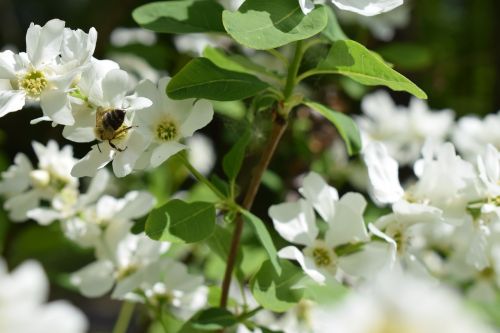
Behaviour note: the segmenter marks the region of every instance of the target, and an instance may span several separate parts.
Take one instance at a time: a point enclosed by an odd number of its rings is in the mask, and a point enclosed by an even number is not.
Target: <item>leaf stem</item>
[[[326,73],[330,73],[333,71],[327,72],[329,71],[323,71],[323,72],[313,69],[312,69],[303,73],[297,77],[297,83],[300,82],[306,78],[311,76]]]
[[[222,199],[225,200],[227,199],[225,195],[217,189],[217,187],[211,182],[194,167],[189,161],[183,153],[177,155],[178,157],[184,165],[198,181],[204,184],[212,190],[212,192]]]
[[[294,56],[288,70],[287,81],[283,93],[286,102],[291,96],[295,87],[296,83],[297,74],[299,69],[303,54],[303,42],[299,40],[296,43]]]
[[[281,61],[283,64],[288,65],[288,60],[285,56],[275,49],[267,49],[269,50],[264,50],[266,51]]]
[[[125,301],[122,304],[118,319],[117,320],[113,329],[112,333],[126,333],[131,319],[134,311],[135,304],[131,302]]]

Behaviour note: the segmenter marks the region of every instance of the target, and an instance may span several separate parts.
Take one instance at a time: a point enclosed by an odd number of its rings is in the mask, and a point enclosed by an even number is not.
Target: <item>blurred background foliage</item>
[[[409,3],[411,8],[409,25],[397,30],[393,40],[386,42],[375,39],[368,29],[357,24],[342,24],[347,35],[379,53],[398,70],[418,84],[429,96],[429,106],[434,109],[452,108],[457,115],[474,114],[482,116],[500,110],[500,18],[500,2],[495,0],[470,1],[462,0],[414,0]],[[158,44],[150,46],[135,44],[122,47],[111,46],[110,34],[116,27],[137,27],[131,16],[131,10],[148,1],[126,0],[0,0],[0,48],[25,49],[25,33],[31,21],[41,25],[53,18],[61,18],[69,27],[87,30],[93,26],[98,30],[98,43],[95,57],[102,59],[115,52],[136,54],[144,58],[153,68],[173,74],[191,58],[176,52],[171,35],[158,35]],[[57,226],[41,227],[33,223],[9,224],[4,210],[0,209],[0,255],[6,258],[10,266],[14,266],[28,258],[35,258],[41,261],[55,285],[52,289],[52,297],[70,298],[84,308],[92,318],[95,331],[109,329],[118,304],[104,299],[99,302],[84,299],[68,292],[68,274],[92,260],[92,252],[77,247],[66,240]],[[335,169],[335,156],[325,153],[337,136],[334,128],[311,116],[307,109],[299,109],[267,173],[255,204],[254,213],[265,218],[269,205],[285,200],[286,189],[296,188],[296,177],[311,168],[321,172],[343,192],[351,188],[343,174]],[[31,142],[35,140],[45,144],[51,138],[65,145],[60,128],[54,128],[48,122],[29,126],[29,121],[41,114],[39,110],[27,108],[22,111],[10,114],[0,120],[0,171],[6,170],[19,151],[34,159]],[[162,204],[176,191],[193,185],[186,172],[173,161],[166,163],[150,174],[128,176],[125,184],[118,179],[114,187],[114,194],[120,195],[131,189],[149,189]],[[222,175],[220,164],[223,156],[238,136],[249,117],[244,117],[245,105],[237,104],[216,106],[218,113],[215,120],[203,131],[214,143],[217,155],[215,174]],[[307,83],[316,96],[338,110],[352,114],[359,113],[361,97],[373,88],[365,88],[346,80],[324,78],[307,80]],[[246,176],[259,156],[259,146],[266,137],[268,112],[260,112],[251,118],[254,136],[242,174]],[[206,274],[215,280],[223,264],[210,256]],[[407,104],[410,96],[404,93],[391,93],[397,103]],[[75,155],[80,158],[88,150],[88,145],[74,145]],[[189,195],[193,198],[198,198],[207,192],[198,185]],[[246,232],[244,242],[252,244],[252,234]],[[248,177],[241,177],[240,181],[242,189]]]

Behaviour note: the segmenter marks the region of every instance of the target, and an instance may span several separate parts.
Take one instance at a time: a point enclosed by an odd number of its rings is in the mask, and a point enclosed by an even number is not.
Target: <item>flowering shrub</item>
[[[132,316],[142,317],[146,332],[334,332],[353,333],[386,332],[493,332],[493,327],[463,305],[464,301],[491,304],[497,303],[500,280],[500,145],[494,129],[498,115],[489,115],[483,120],[470,116],[455,122],[453,110],[432,111],[425,100],[428,95],[378,54],[346,36],[336,19],[345,20],[345,11],[364,16],[362,22],[387,40],[394,34],[391,24],[374,15],[389,16],[404,0],[326,1],[298,0],[252,0],[227,2],[183,0],[147,3],[135,9],[132,16],[139,26],[158,33],[177,34],[174,43],[179,51],[194,56],[170,76],[153,69],[138,56],[114,55],[113,59],[95,59],[97,30],[73,30],[57,18],[40,25],[32,23],[26,33],[26,52],[0,52],[0,117],[14,117],[29,105],[37,105],[43,112],[30,123],[51,122],[71,144],[32,141],[36,162],[20,151],[0,179],[0,191],[9,220],[15,224],[29,221],[59,231],[70,244],[89,254],[60,284],[89,298],[108,297],[123,303],[113,333],[126,333]],[[61,300],[45,305],[47,281],[38,262],[27,262],[10,273],[0,260],[0,332],[84,332],[88,326],[81,312]],[[334,167],[353,186],[334,188],[328,178],[307,162],[307,171],[295,180],[298,192],[269,166],[278,146],[289,145],[292,155],[300,151],[286,131],[305,136],[299,125],[305,115],[337,131],[339,139],[326,149],[333,153]],[[351,117],[310,91],[311,77],[331,76],[355,86],[380,86],[412,95],[409,106],[398,105],[384,89],[363,96],[361,116]],[[224,114],[232,119],[216,134],[230,137],[231,147],[216,147],[199,131]],[[157,36],[145,30],[117,31],[111,37],[117,45],[139,40],[153,47]],[[279,194],[288,193],[287,200],[268,202],[264,209],[252,208],[262,183]],[[73,142],[88,151],[81,159],[73,156]],[[348,160],[359,154],[358,162]]]

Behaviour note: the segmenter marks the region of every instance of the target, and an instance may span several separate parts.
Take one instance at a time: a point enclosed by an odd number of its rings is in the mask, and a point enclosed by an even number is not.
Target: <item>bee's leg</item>
[[[135,127],[138,127],[136,126],[129,126],[124,128],[123,128],[116,132],[115,133],[114,137],[116,138],[117,137],[122,133],[126,132],[131,129]]]
[[[102,153],[101,148],[100,150],[99,142],[97,142],[96,145],[100,153]]]
[[[108,141],[110,146],[114,149],[119,152],[122,152],[127,149],[127,147],[123,148],[124,149],[118,147],[110,140]]]

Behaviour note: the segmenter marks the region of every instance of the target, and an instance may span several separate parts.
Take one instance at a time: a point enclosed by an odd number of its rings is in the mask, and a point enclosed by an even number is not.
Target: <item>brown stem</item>
[[[253,204],[255,198],[261,183],[262,177],[270,162],[278,144],[287,126],[287,121],[275,111],[273,115],[273,127],[266,146],[259,162],[255,167],[252,173],[252,177],[243,201],[242,206],[244,209],[249,210]],[[235,227],[233,233],[231,245],[227,260],[227,263],[222,286],[222,292],[220,302],[220,307],[224,309],[227,305],[229,288],[237,255],[243,227],[243,219],[240,214],[237,215]]]

